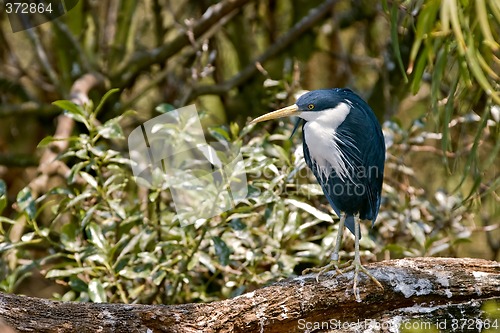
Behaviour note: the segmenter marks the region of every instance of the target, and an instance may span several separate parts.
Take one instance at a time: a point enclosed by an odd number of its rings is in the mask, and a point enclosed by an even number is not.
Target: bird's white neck
[[[300,113],[300,117],[307,121],[304,126],[304,135],[311,157],[318,167],[321,174],[327,179],[332,169],[335,170],[339,177],[343,180],[351,177],[348,170],[349,161],[340,149],[337,143],[337,129],[344,121],[349,113],[351,108],[351,104],[341,102],[334,108],[321,111],[308,111]]]

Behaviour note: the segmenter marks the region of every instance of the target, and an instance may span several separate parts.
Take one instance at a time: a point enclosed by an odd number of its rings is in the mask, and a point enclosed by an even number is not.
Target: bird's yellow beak
[[[284,117],[289,116],[296,116],[300,114],[301,112],[296,104],[294,104],[284,108],[268,113],[255,119],[250,122],[250,124],[254,124],[256,123],[265,121]]]

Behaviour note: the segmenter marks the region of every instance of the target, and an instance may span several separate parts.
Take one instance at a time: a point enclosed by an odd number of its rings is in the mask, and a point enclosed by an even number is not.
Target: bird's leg
[[[361,264],[359,250],[359,239],[360,229],[359,220],[355,218],[355,257],[353,262],[351,266],[346,268],[345,271],[354,270],[353,292],[355,296],[357,301],[361,301],[359,297],[359,292],[357,287],[359,270],[361,271],[371,278],[374,283],[383,290],[384,288],[380,282]]]
[[[339,252],[343,237],[344,224],[347,214],[343,214],[340,219],[334,250],[331,256],[331,262],[327,265],[323,267],[317,268],[309,268],[303,271],[303,274],[307,274],[311,272],[317,273],[316,280],[319,281],[320,275],[328,271],[329,271],[333,266],[338,274],[342,274],[341,268],[348,266],[349,262],[340,266],[339,261]]]
[[[326,266],[319,268],[311,268],[304,270],[303,275],[312,272],[317,272],[316,280],[319,281],[320,275],[334,268],[339,275],[354,270],[353,292],[357,301],[361,301],[358,288],[358,277],[360,271],[364,273],[379,287],[383,290],[384,288],[380,282],[361,264],[359,247],[360,233],[360,221],[356,218],[354,231],[355,239],[355,256],[354,260],[343,264],[339,264],[339,255],[338,255],[341,244],[345,220],[347,215],[345,214],[340,218],[339,231],[337,235],[336,244],[331,257],[331,262]]]

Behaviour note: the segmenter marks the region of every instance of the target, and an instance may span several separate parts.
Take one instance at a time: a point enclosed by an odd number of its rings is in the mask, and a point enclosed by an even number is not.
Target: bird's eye
[[[308,107],[309,110],[315,109],[313,108],[315,107],[314,104],[309,104]]]

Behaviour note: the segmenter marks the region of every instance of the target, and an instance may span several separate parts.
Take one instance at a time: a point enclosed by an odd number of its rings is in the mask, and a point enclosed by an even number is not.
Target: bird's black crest
[[[335,88],[333,89],[323,89],[311,91],[303,95],[298,99],[296,103],[301,111],[321,111],[327,109],[332,108],[336,106],[340,103],[347,100],[355,100],[362,99],[351,90],[346,88]]]

